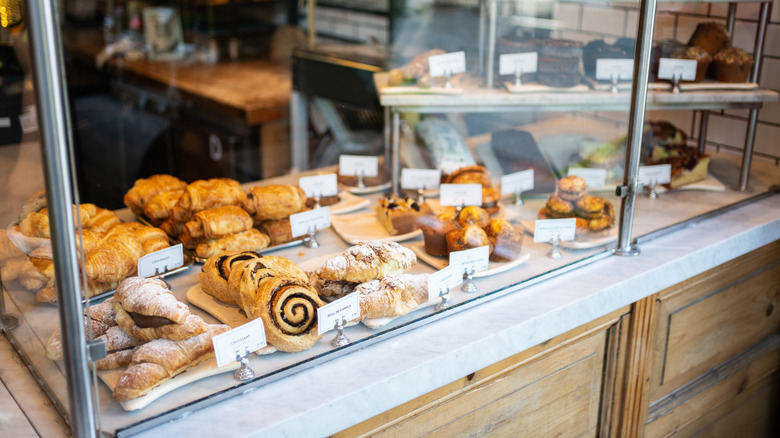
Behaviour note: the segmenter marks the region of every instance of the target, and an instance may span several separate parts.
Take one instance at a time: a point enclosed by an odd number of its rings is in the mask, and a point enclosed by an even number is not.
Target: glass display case
[[[28,121],[22,141],[3,148],[13,169],[2,184],[4,221],[0,309],[5,333],[76,434],[131,435],[419,327],[617,254],[641,256],[641,242],[777,191],[778,169],[775,163],[752,160],[757,113],[764,103],[778,101],[778,93],[758,86],[769,2],[760,2],[752,72],[741,81],[666,82],[653,60],[668,59],[660,41],[653,45],[655,2],[598,4],[627,18],[612,31],[569,21],[571,8],[587,7],[588,2],[525,3],[508,1],[434,2],[392,7],[393,33],[380,61],[368,68],[344,59],[326,74],[346,70],[349,78],[371,79],[372,96],[338,96],[356,89],[296,78],[326,62],[314,45],[298,51],[304,61],[291,66],[267,61],[264,49],[213,59],[192,33],[204,6],[184,8],[184,40],[183,59],[150,60],[138,44],[113,53],[45,5],[29,7],[27,37],[13,37],[18,57],[35,60],[25,79],[24,98],[38,108],[37,124]],[[320,280],[338,281],[336,297],[374,294],[382,275],[357,279],[323,277],[327,264],[357,263],[353,249],[367,242],[396,251],[396,272],[413,275],[416,294],[391,310],[352,319],[319,334],[317,309],[336,301]],[[748,109],[748,138],[742,155],[706,148],[708,111]],[[284,269],[265,259],[254,271],[276,271],[253,277],[245,259],[233,274],[212,241],[241,233],[266,235],[265,240],[239,249],[287,259]],[[266,346],[216,365],[212,337],[263,319]],[[268,171],[264,160],[308,167],[295,152],[310,154],[309,128],[320,124],[350,141],[318,144],[331,150],[319,155],[349,159],[290,173]],[[328,227],[277,239],[275,225],[291,226],[290,215],[310,213],[325,205]],[[374,134],[381,147],[346,134],[344,115],[377,115],[385,121]],[[173,200],[165,216],[153,216],[143,183],[162,173]],[[145,314],[149,302],[135,303],[133,281],[155,289],[151,295],[185,314]],[[181,258],[173,269],[163,264],[141,279],[140,258],[179,246],[169,257]],[[301,177],[337,178],[338,192],[332,204],[306,186]],[[87,87],[73,68],[98,53],[104,63],[92,71],[105,86]],[[207,211],[238,209],[220,223],[233,231],[206,237]],[[110,100],[116,118],[101,119],[101,105],[84,117],[95,96]],[[690,129],[664,119],[677,110],[696,113]],[[377,173],[346,173],[368,156]],[[722,30],[733,34],[736,2],[729,5]],[[264,206],[255,202],[269,186],[277,187]],[[276,289],[260,281],[296,277]],[[209,208],[195,206],[214,192],[220,196]],[[366,107],[348,112],[338,105],[340,100]],[[212,292],[217,277],[232,296]],[[158,360],[167,348],[176,359],[165,364]],[[149,378],[139,387],[132,387],[134,374]],[[291,134],[283,114],[292,104]],[[186,317],[196,319],[194,332],[183,327]],[[295,291],[281,299],[273,295],[290,287]],[[87,154],[84,144],[104,144]],[[286,208],[278,218],[263,212]],[[382,282],[380,292],[399,286]],[[476,244],[465,231],[478,235]]]

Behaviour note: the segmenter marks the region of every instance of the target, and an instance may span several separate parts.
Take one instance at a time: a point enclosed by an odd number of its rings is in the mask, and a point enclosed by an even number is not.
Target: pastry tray
[[[526,253],[520,255],[517,259],[507,262],[489,262],[489,266],[487,270],[476,272],[473,274],[473,278],[479,278],[486,277],[502,273],[515,268],[521,265],[530,259],[530,254]],[[449,265],[448,259],[444,257],[434,256],[427,253],[424,247],[424,242],[415,242],[409,246],[421,260],[438,270],[445,268]]]
[[[563,248],[574,249],[590,249],[609,244],[617,241],[618,233],[617,223],[608,230],[602,232],[590,234],[586,237],[578,236],[572,241],[560,241],[559,246]],[[535,224],[535,220],[520,220],[519,222],[521,227],[532,237],[534,232]]]

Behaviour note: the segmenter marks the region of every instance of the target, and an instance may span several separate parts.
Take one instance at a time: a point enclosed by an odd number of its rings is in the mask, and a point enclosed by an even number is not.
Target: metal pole
[[[624,181],[623,186],[618,187],[617,194],[622,197],[619,224],[619,230],[617,246],[615,253],[619,255],[638,255],[640,250],[631,244],[631,235],[638,184],[638,173],[645,112],[647,89],[650,65],[650,56],[656,7],[656,0],[642,0],[640,6],[638,37],[636,45],[629,124]]]
[[[492,88],[494,83],[495,57],[497,25],[497,0],[489,0],[488,7],[489,8],[488,15],[487,44],[486,67],[486,88]]]
[[[699,110],[700,116],[699,136],[698,141],[698,148],[699,152],[703,154],[705,152],[708,127],[709,110]]]
[[[397,110],[392,109],[392,131],[391,138],[392,136],[391,162],[392,194],[400,194],[400,129],[401,123],[400,118],[400,114]]]
[[[758,107],[750,109],[748,125],[738,186],[734,188],[738,191],[746,191],[749,178],[758,117]],[[750,79],[754,83],[759,83],[762,64],[762,59],[764,42],[766,34],[770,3],[766,2],[761,3],[758,23],[757,36],[753,54],[755,62]]]
[[[72,143],[67,96],[67,91],[64,87],[64,72],[61,54],[61,43],[55,7],[56,2],[42,1],[27,2],[29,30],[33,63],[33,75],[37,100],[37,112],[40,129],[47,201],[50,214],[51,237],[63,347],[71,426],[75,437],[96,436],[96,428],[87,353],[86,337],[82,316],[81,292],[75,242],[72,189],[70,175],[69,151]]]

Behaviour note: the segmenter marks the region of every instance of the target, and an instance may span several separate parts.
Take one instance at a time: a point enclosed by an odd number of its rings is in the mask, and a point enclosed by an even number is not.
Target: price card
[[[257,318],[227,332],[214,336],[212,339],[218,368],[236,361],[238,354],[245,355],[247,351],[251,353],[267,345],[262,319]]]
[[[330,227],[331,224],[330,219],[330,207],[322,207],[320,208],[306,211],[290,215],[290,220],[292,235],[294,237],[302,236],[312,232]]]
[[[673,80],[676,78],[682,80],[690,81],[695,80],[697,69],[697,61],[684,59],[660,58],[659,62],[658,77],[660,79],[666,79]]]
[[[525,73],[533,73],[537,71],[538,57],[537,52],[529,52],[527,53],[513,53],[500,55],[499,60],[499,75],[513,75]]]
[[[317,310],[318,332],[321,335],[336,328],[337,322],[342,321],[346,326],[346,322],[352,321],[360,316],[360,309],[359,294],[352,293],[344,297],[318,308]]]
[[[596,80],[613,80],[613,78],[617,80],[631,80],[633,76],[633,68],[634,64],[633,59],[620,59],[602,58],[596,60]]]
[[[335,173],[331,174],[308,176],[299,178],[299,187],[305,192],[307,197],[312,197],[321,196],[319,197],[335,196],[338,194],[337,175]]]
[[[430,301],[440,296],[440,292],[443,290],[450,290],[463,283],[463,267],[458,264],[450,264],[450,265],[429,275],[428,280],[428,296]]]
[[[429,69],[431,77],[453,75],[464,72],[466,71],[465,52],[460,51],[458,52],[454,52],[431,56],[428,58],[429,64]]]
[[[182,243],[174,246],[168,247],[143,256],[139,259],[137,268],[138,276],[143,277],[148,277],[161,274],[184,265],[183,252],[183,248]]]
[[[441,180],[441,171],[438,169],[426,169],[404,168],[401,171],[401,188],[405,190],[434,189],[438,188]]]
[[[670,183],[671,179],[671,164],[660,164],[662,165],[640,166],[638,174],[638,182],[645,185]]]
[[[548,242],[556,237],[561,241],[569,241],[574,240],[575,236],[576,222],[576,218],[564,218],[562,219],[556,219],[536,220],[534,228],[534,242]]]
[[[503,196],[531,190],[534,188],[534,169],[529,169],[527,170],[513,173],[501,176],[501,195]]]
[[[449,252],[449,265],[461,265],[461,272],[472,269],[476,272],[487,270],[489,267],[489,246],[484,246],[466,250]]]
[[[605,186],[607,170],[602,168],[580,168],[570,167],[568,171],[568,175],[573,175],[581,177],[586,181],[586,185],[591,188],[600,188]]]
[[[374,177],[378,175],[378,157],[374,156],[344,155],[339,155],[339,174],[347,176],[353,176]]]
[[[440,184],[440,204],[448,206],[482,206],[482,188],[481,184]]]

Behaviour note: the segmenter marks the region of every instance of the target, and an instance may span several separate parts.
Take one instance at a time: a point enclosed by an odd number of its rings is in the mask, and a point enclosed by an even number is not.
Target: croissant
[[[94,215],[84,222],[84,228],[90,229],[91,231],[99,233],[103,232],[103,234],[122,222],[116,214],[109,210],[97,207],[95,215]]]
[[[185,234],[192,238],[202,238],[213,239],[248,230],[252,227],[252,219],[246,211],[239,206],[224,206],[203,210],[194,214],[192,219],[185,224],[181,234]]]
[[[262,279],[253,293],[247,294],[247,299],[252,299],[245,311],[250,318],[262,318],[268,343],[281,351],[290,352],[297,352],[311,348],[322,336],[318,334],[317,323],[317,309],[324,305],[314,289],[298,279],[290,277],[281,277],[269,276]]]
[[[184,192],[184,187],[174,190],[164,191],[153,196],[144,206],[143,213],[153,224],[158,226],[161,223],[172,216],[172,210]]]
[[[8,233],[6,229],[0,229],[0,262],[8,259],[15,258],[22,256],[24,253],[16,247],[8,236]]]
[[[319,277],[328,280],[345,280],[349,282],[361,283],[381,278],[388,275],[407,273],[416,262],[416,257],[414,252],[392,241],[372,241],[350,247],[345,252],[326,261],[316,272]]]
[[[173,239],[177,239],[183,228],[184,222],[176,221],[171,217],[159,224],[159,228],[165,232],[169,237]]]
[[[388,276],[381,279],[360,284],[354,290],[360,296],[360,308],[361,312],[360,319],[371,319],[385,317],[393,317],[402,316],[414,310],[421,304],[428,301],[428,274],[412,275],[408,273],[394,276]]]
[[[232,297],[228,290],[228,280],[233,267],[239,263],[254,259],[259,259],[263,256],[257,251],[248,250],[246,251],[226,251],[207,258],[202,268],[200,275],[200,285],[203,292],[208,294],[227,304],[235,305],[238,303]]]
[[[212,341],[213,336],[227,331],[231,328],[226,325],[214,325],[208,326],[205,332],[197,336],[179,341],[174,341],[163,339],[154,340],[137,348],[133,355],[131,364],[120,377],[113,391],[114,398],[119,401],[124,401],[136,398],[146,394],[154,388],[178,374],[213,357],[214,353]]]
[[[217,253],[225,251],[256,250],[267,248],[270,242],[270,238],[265,234],[254,228],[248,230],[217,239],[210,239],[197,244],[195,248],[195,255],[202,258],[207,258]]]
[[[39,190],[29,197],[22,206],[21,211],[19,217],[19,222],[22,222],[30,213],[39,211],[47,206],[47,202],[45,194],[45,190]]]
[[[87,254],[84,267],[87,277],[99,282],[119,281],[134,273],[137,267],[138,260],[143,254],[143,247],[133,233],[125,230],[121,230],[110,234],[100,241],[95,248]]]
[[[162,192],[182,189],[186,186],[185,182],[173,176],[164,174],[160,174],[136,180],[133,186],[125,195],[123,200],[125,205],[137,216],[141,216],[144,212],[145,206],[153,197]]]
[[[39,211],[30,213],[23,219],[19,225],[21,233],[29,237],[35,237],[50,238],[50,233],[48,212],[48,208],[44,208]],[[85,227],[87,222],[98,213],[98,207],[93,204],[81,204],[74,207],[74,221],[78,221],[81,226]]]
[[[247,191],[244,207],[252,216],[256,223],[267,220],[281,219],[302,211],[306,208],[306,196],[304,191],[300,187],[289,185],[271,185],[262,187],[258,186],[252,187]]]
[[[170,246],[170,241],[166,233],[159,228],[147,226],[137,222],[127,222],[119,225],[112,229],[107,235],[107,237],[122,232],[129,232],[133,234],[142,246],[144,255],[166,248]]]
[[[238,182],[232,179],[226,178],[215,178],[207,180],[198,180],[186,186],[185,190],[178,201],[176,207],[173,211],[173,218],[178,221],[183,222],[188,221],[193,213],[207,209],[227,205],[242,205],[246,199],[246,194]]]

